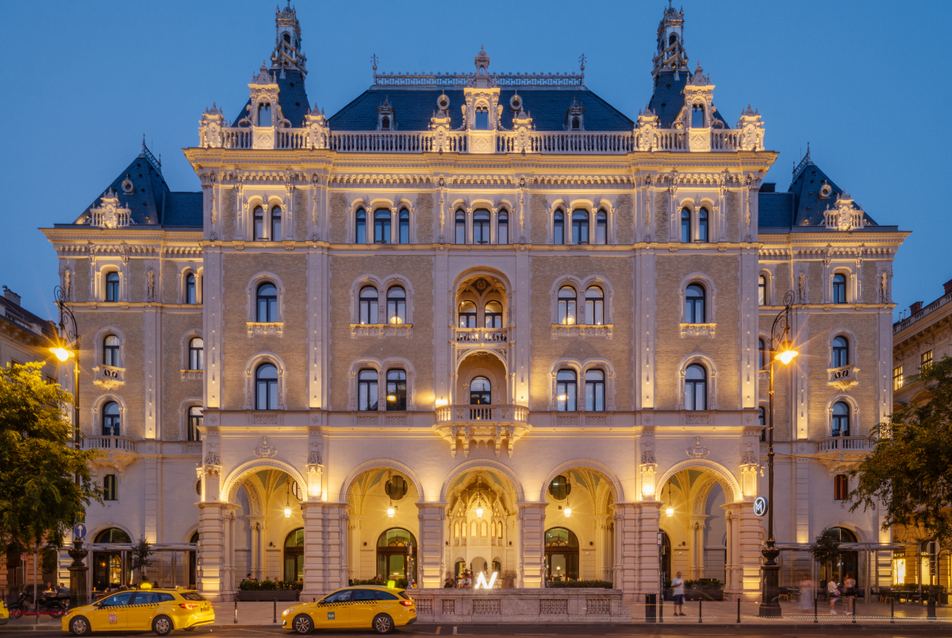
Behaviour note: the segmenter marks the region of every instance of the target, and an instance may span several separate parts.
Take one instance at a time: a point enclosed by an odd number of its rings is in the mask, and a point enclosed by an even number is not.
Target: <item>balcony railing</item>
[[[454,328],[455,332],[455,339],[458,344],[505,344],[509,342],[508,328]]]
[[[817,453],[830,452],[839,452],[846,451],[861,452],[870,451],[875,447],[876,441],[868,437],[862,436],[840,436],[836,437],[829,437],[822,439],[817,442]]]
[[[437,423],[460,422],[503,422],[528,423],[529,409],[524,406],[465,405],[451,405],[441,407],[436,409]]]
[[[124,451],[134,453],[136,452],[136,441],[130,438],[121,436],[95,436],[82,439],[82,447],[84,450],[99,449]]]

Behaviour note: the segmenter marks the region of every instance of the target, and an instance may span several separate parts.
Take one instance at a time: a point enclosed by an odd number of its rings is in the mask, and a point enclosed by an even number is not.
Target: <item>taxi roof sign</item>
[[[390,589],[394,589],[395,587],[395,580],[388,580],[387,583],[387,587]]]

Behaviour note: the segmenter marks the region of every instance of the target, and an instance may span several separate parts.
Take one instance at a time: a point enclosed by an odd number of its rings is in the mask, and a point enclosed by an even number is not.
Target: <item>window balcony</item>
[[[457,344],[467,346],[476,346],[509,344],[509,328],[454,328],[455,333],[454,337]]]
[[[94,376],[93,383],[96,385],[108,390],[124,385],[124,380],[125,368],[110,366],[104,364],[100,364],[92,369]]]
[[[839,436],[835,437],[828,437],[817,441],[817,454],[833,453],[837,455],[846,452],[869,452],[874,448],[876,441],[865,436]]]
[[[851,365],[828,369],[828,384],[842,391],[845,391],[858,384],[858,376],[859,368]]]
[[[89,450],[95,449],[128,452],[136,454],[136,441],[130,438],[121,436],[94,436],[82,439],[82,450]]]
[[[490,444],[494,446],[496,457],[500,454],[504,444],[510,457],[514,450],[514,444],[532,429],[528,422],[529,410],[525,406],[509,405],[450,405],[436,408],[436,423],[433,427],[434,431],[450,444],[451,455],[455,457],[459,446],[463,449],[464,456],[468,456],[471,444]]]
[[[125,468],[138,458],[138,454],[136,450],[136,440],[122,436],[92,436],[81,439],[81,449],[86,450],[94,450],[99,453],[90,461],[93,467],[106,473],[115,472],[124,477]]]

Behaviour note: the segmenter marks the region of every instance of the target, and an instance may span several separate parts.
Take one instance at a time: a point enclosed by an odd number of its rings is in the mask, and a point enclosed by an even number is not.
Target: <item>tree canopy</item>
[[[875,509],[880,502],[884,511],[883,528],[900,525],[919,530],[925,539],[952,540],[952,358],[947,356],[921,370],[919,377],[927,394],[926,400],[912,402],[893,413],[888,422],[880,424],[877,429],[878,441],[873,451],[851,474],[858,477],[857,486],[848,497],[853,502],[851,512],[861,506],[865,509]]]
[[[101,503],[101,490],[93,483],[88,461],[96,455],[96,451],[82,451],[73,447],[74,426],[65,418],[64,410],[71,408],[72,396],[57,385],[44,381],[41,362],[0,368],[0,541],[5,546],[12,543],[25,548],[44,542],[61,545],[64,534],[73,524],[86,505],[95,500]]]

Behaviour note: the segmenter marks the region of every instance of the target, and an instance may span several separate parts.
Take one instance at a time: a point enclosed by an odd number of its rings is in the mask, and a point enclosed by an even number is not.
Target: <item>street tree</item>
[[[15,545],[22,549],[34,548],[43,543],[61,547],[64,535],[87,505],[94,501],[101,502],[101,491],[92,480],[89,463],[97,452],[80,450],[73,446],[74,428],[63,412],[72,406],[72,396],[55,383],[47,383],[43,376],[41,362],[0,368],[0,542],[4,546]]]
[[[873,436],[878,438],[874,449],[850,475],[858,478],[856,487],[849,495],[852,512],[861,506],[866,510],[881,506],[883,511],[882,521],[883,529],[902,525],[927,539],[952,541],[952,358],[947,356],[920,369],[919,377],[927,394],[925,399],[911,402],[893,413],[889,421],[879,424]]]

